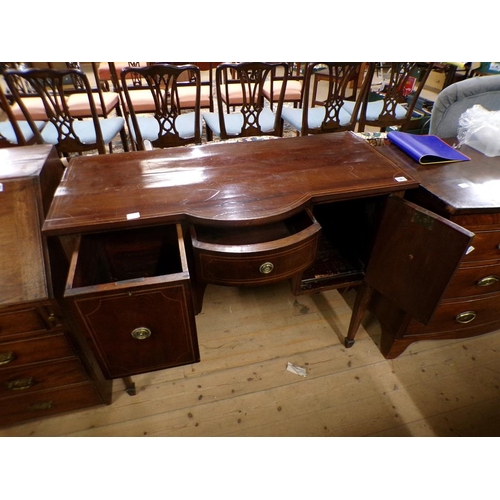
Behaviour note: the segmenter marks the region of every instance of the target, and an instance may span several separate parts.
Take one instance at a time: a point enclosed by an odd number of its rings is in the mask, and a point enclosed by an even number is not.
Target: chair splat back
[[[298,131],[301,136],[354,130],[356,123],[356,118],[361,102],[360,98],[363,94],[367,81],[365,77],[361,86],[361,91],[358,92],[358,83],[362,75],[365,63],[359,62],[311,62],[307,64],[304,79],[304,91],[300,108],[283,108],[283,117],[286,123]]]
[[[216,71],[217,113],[204,115],[208,126],[223,140],[239,137],[264,136],[264,135],[281,136],[282,130],[281,115],[287,80],[288,68],[286,63],[246,62],[240,63],[223,63],[217,66]],[[280,95],[274,112],[264,104],[264,83],[275,76],[279,68],[283,75],[281,79],[282,83]],[[231,113],[224,111],[224,103],[223,92],[229,94],[229,86],[232,86],[232,90],[240,96],[241,100],[237,105],[238,109]]]
[[[366,125],[377,127],[383,130],[391,126],[399,126],[401,130],[406,130],[409,126],[413,111],[424,85],[433,67],[433,63],[403,62],[392,62],[390,66],[389,76],[382,92],[382,101],[370,101],[370,87],[366,88],[359,119],[359,132],[364,131]],[[375,73],[376,63],[370,63],[367,78],[371,82]],[[419,66],[425,66],[416,84],[414,74]],[[411,95],[409,89],[416,85]],[[408,102],[409,93],[412,99]]]
[[[30,69],[28,70],[7,70],[4,75],[12,94],[34,132],[37,143],[50,143],[55,144],[60,154],[78,153],[97,149],[100,155],[106,153],[105,145],[123,128],[123,118],[116,118],[99,120],[91,86],[85,73],[77,69],[58,70],[52,69]],[[47,117],[48,122],[43,131],[39,131],[24,102],[16,84],[18,79],[24,80],[41,100]],[[81,93],[87,96],[90,120],[80,120],[71,114],[68,99],[71,94],[67,93],[68,81],[74,90],[75,85],[81,88]],[[109,137],[104,138],[101,126],[105,122],[110,125]]]
[[[144,67],[126,68],[121,71],[121,82],[133,131],[133,136],[138,149],[145,149],[144,141],[149,140],[154,147],[162,148],[201,143],[200,80],[200,71],[197,66],[188,64],[179,66],[165,63]],[[189,113],[181,113],[181,106],[179,96],[179,90],[184,86],[195,84],[194,111]],[[145,91],[148,96],[147,100],[153,105],[149,116],[140,116],[141,110],[137,110],[132,93],[140,89]],[[130,80],[134,82],[131,87],[128,83]]]

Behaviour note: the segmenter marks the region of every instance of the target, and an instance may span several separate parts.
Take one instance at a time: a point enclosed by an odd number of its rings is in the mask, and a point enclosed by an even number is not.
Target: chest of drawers
[[[61,278],[67,273],[68,265],[64,252],[56,241],[48,242],[41,236],[41,227],[55,190],[63,174],[63,167],[54,149],[48,146],[32,146],[1,150],[0,206],[0,425],[9,425],[23,421],[110,402],[112,388],[93,367],[93,361],[85,356],[83,347],[74,335],[57,298],[62,293],[63,285]]]
[[[408,199],[474,234],[471,245],[456,271],[452,275],[429,321],[420,321],[375,289],[371,306],[380,321],[382,327],[381,350],[387,358],[397,357],[412,342],[423,340],[459,338],[487,333],[500,328],[500,187],[498,181],[499,158],[489,158],[470,148],[464,147],[464,153],[472,158],[470,162],[455,163],[430,166],[417,166],[400,151],[389,148],[380,148],[419,181],[422,187],[405,194]],[[446,263],[448,256],[444,253],[441,262]]]

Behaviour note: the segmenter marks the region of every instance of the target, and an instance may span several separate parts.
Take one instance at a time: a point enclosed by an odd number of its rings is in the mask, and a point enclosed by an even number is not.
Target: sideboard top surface
[[[55,196],[43,229],[48,234],[64,234],[105,230],[187,220],[207,224],[246,225],[265,223],[279,220],[311,204],[344,199],[379,195],[419,187],[417,182],[363,140],[350,133],[338,133],[304,137],[236,143],[215,143],[207,145],[76,158],[71,160]]]

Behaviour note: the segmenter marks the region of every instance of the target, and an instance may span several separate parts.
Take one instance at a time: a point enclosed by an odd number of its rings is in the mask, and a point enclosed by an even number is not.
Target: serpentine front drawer
[[[307,210],[279,222],[260,226],[242,227],[214,227],[195,225],[191,226],[191,236],[196,264],[198,278],[201,282],[230,286],[263,285],[287,279],[299,273],[311,265],[315,258],[321,227],[309,210]]]
[[[106,377],[112,379],[197,362],[199,357],[190,281],[181,228],[175,225],[168,225],[87,235],[82,235],[72,258],[65,296],[76,319],[88,341]]]

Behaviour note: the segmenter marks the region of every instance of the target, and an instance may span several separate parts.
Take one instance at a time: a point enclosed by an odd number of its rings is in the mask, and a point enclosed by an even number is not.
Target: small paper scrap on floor
[[[288,362],[287,366],[287,370],[295,374],[305,377],[307,376],[306,369],[302,367],[298,366],[295,365],[289,362]]]

